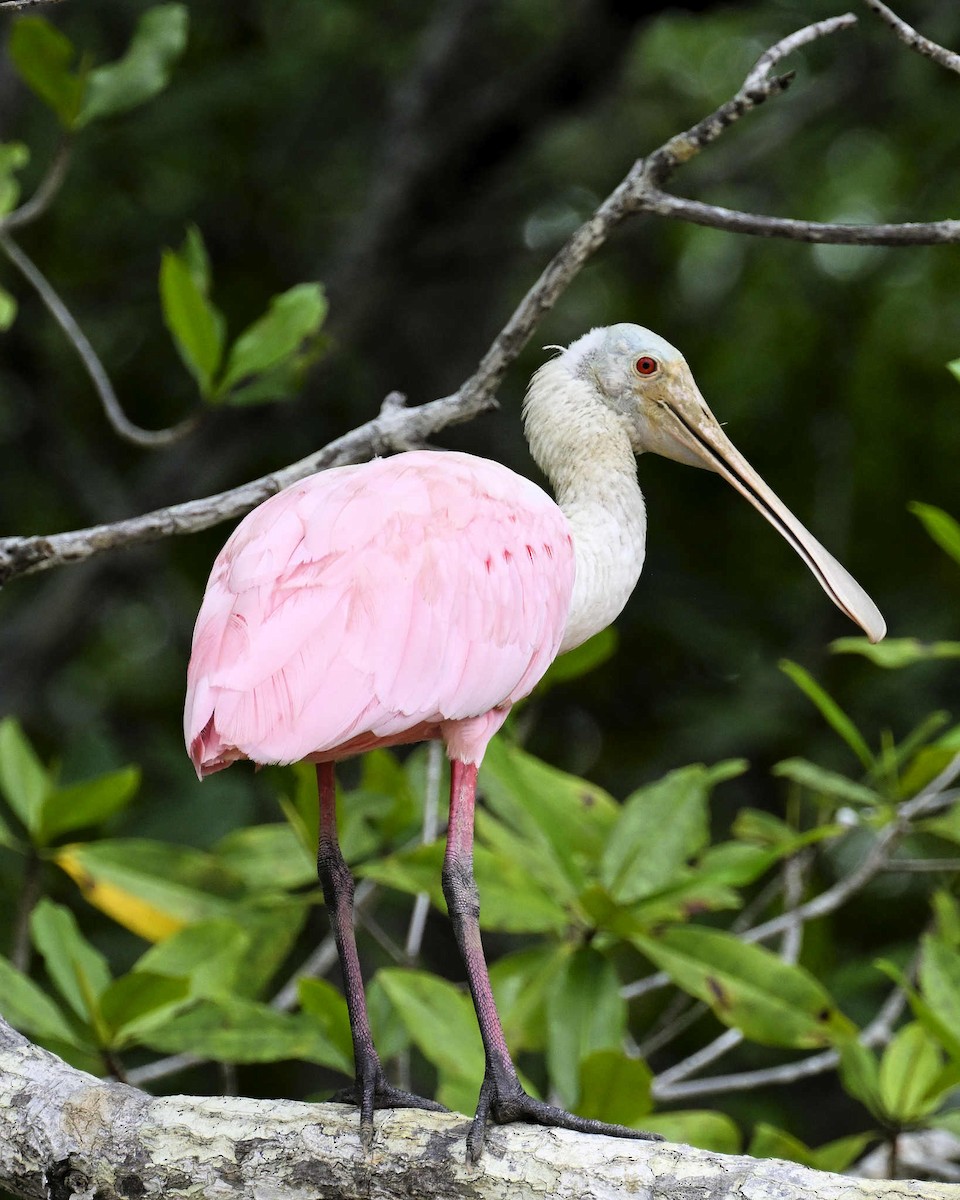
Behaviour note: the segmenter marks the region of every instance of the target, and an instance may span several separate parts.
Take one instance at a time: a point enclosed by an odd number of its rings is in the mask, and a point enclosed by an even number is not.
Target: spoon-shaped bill
[[[875,604],[844,567],[826,550],[786,507],[730,441],[700,395],[686,395],[680,403],[663,403],[663,407],[673,418],[671,433],[685,450],[696,458],[699,464],[720,474],[748,500],[781,534],[801,557],[827,594],[840,609],[864,630],[870,642],[879,642],[886,633],[885,621]]]

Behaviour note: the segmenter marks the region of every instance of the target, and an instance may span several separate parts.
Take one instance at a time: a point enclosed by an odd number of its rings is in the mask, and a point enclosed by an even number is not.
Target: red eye
[[[636,372],[641,376],[650,376],[656,373],[659,369],[659,363],[655,358],[648,356],[642,356],[634,363]]]

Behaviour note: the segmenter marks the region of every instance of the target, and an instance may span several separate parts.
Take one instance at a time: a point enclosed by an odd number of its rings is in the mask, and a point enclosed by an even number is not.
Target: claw
[[[663,1135],[635,1129],[630,1127],[578,1116],[562,1109],[535,1099],[525,1092],[516,1078],[497,1081],[495,1072],[488,1070],[484,1077],[477,1108],[467,1139],[468,1161],[476,1163],[482,1151],[488,1121],[501,1125],[517,1122],[526,1122],[590,1134],[649,1141],[664,1141]]]

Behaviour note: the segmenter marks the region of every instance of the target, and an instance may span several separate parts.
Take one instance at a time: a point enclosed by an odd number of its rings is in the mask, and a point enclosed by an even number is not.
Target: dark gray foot
[[[375,1067],[361,1078],[351,1087],[343,1089],[330,1098],[331,1102],[356,1105],[360,1108],[361,1122],[361,1142],[365,1150],[369,1149],[373,1138],[372,1112],[382,1109],[409,1108],[434,1111],[448,1111],[440,1103],[394,1087],[386,1081],[378,1061]]]
[[[476,1162],[481,1154],[488,1123],[501,1124],[523,1122],[568,1129],[579,1132],[639,1140],[663,1141],[662,1135],[638,1130],[620,1124],[610,1124],[594,1119],[581,1117],[533,1098],[525,1092],[516,1078],[498,1083],[493,1073],[488,1070],[482,1085],[476,1113],[467,1138],[467,1153],[471,1162]]]

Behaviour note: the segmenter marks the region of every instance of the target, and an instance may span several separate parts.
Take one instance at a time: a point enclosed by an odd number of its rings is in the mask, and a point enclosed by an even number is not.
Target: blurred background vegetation
[[[281,292],[302,281],[322,281],[330,302],[322,357],[295,398],[281,404],[209,408],[195,432],[168,450],[137,450],[113,436],[72,349],[10,265],[0,260],[0,284],[18,298],[19,313],[0,345],[0,508],[4,533],[34,534],[96,524],[227,488],[300,457],[371,416],[391,388],[419,402],[449,393],[466,377],[544,263],[641,155],[731,96],[762,49],[797,27],[838,10],[824,0],[645,7],[609,0],[377,4],[359,0],[194,0],[187,47],[161,97],[80,131],[68,180],[49,213],[21,233],[21,243],[56,287],[102,357],[128,415],[146,428],[170,425],[198,409],[197,391],[165,328],[156,286],[162,252],[198,226],[210,257],[213,295],[234,338]],[[564,344],[592,326],[634,320],[682,347],[708,401],[748,460],[877,600],[893,635],[931,640],[960,637],[959,575],[906,506],[917,500],[959,512],[960,387],[944,365],[960,353],[960,247],[858,249],[761,240],[649,218],[624,225],[550,313],[500,391],[501,409],[437,440],[532,473],[518,422],[523,386],[549,343]],[[788,787],[769,767],[794,754],[857,777],[858,762],[777,664],[783,656],[801,663],[836,696],[874,745],[903,737],[930,712],[960,710],[956,659],[885,671],[859,656],[830,654],[830,640],[851,632],[789,549],[718,477],[650,458],[639,463],[651,528],[642,583],[620,621],[618,652],[592,673],[556,685],[522,714],[527,748],[621,797],[683,763],[745,757],[752,769],[719,790],[713,814],[718,829],[744,804],[782,814]],[[190,637],[207,570],[228,531],[223,527],[13,582],[0,595],[0,714],[16,714],[44,760],[57,759],[65,783],[138,762],[143,785],[108,831],[207,847],[241,824],[277,820],[275,779],[236,768],[199,786],[182,749],[180,714]],[[684,194],[739,209],[828,221],[924,220],[956,215],[960,189],[956,136],[960,81],[902,47],[863,11],[860,24],[790,59],[799,76],[788,94],[745,119],[676,178]],[[906,879],[888,877],[809,938],[805,960],[844,997],[843,972],[881,952],[902,960],[922,921],[927,890]],[[0,58],[0,140],[27,143],[26,196],[54,154],[61,134],[55,118]],[[723,1102],[747,1121],[754,1105],[813,1142],[861,1127],[831,1090],[815,1080],[790,1092]],[[96,63],[121,56],[147,3],[86,0],[43,10]],[[960,46],[960,11],[952,0],[904,0],[902,15],[942,44]],[[144,944],[81,906],[87,930],[116,961],[128,967]],[[22,882],[17,858],[0,849],[0,945],[6,940]],[[426,959],[435,970],[459,978],[443,916],[430,916]],[[238,1084],[249,1095],[312,1086],[257,1069]],[[403,930],[410,899],[398,894],[379,919]],[[51,874],[47,891],[62,902],[77,903],[68,880]],[[372,967],[385,953],[366,935],[360,953]],[[303,944],[322,935],[325,914],[313,911]],[[198,1074],[175,1076],[170,1088],[203,1089]]]

